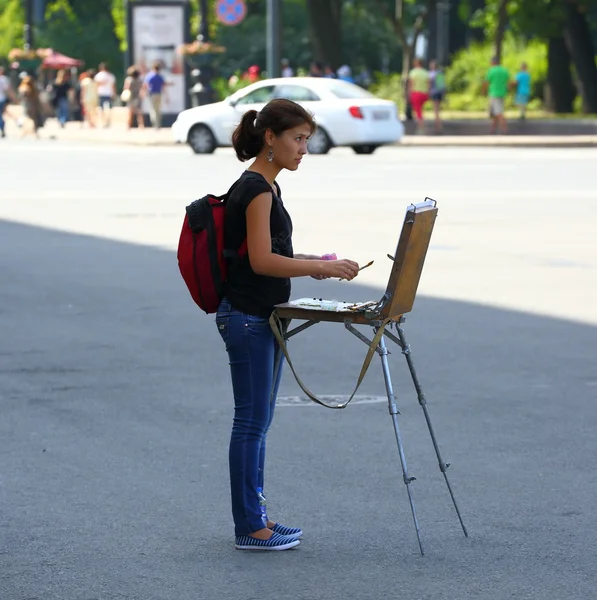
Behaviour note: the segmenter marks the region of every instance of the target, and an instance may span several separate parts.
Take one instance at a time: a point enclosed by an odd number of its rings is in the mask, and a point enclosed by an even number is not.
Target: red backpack
[[[227,260],[245,256],[247,252],[247,243],[245,239],[238,251],[225,249],[224,228],[226,201],[232,190],[225,195],[217,197],[209,195],[193,202],[187,207],[179,241],[177,257],[181,274],[195,303],[208,314],[216,312],[223,296],[228,267]]]

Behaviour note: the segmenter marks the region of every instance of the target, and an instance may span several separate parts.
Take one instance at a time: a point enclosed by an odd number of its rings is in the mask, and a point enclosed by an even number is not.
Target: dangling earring
[[[274,157],[273,149],[271,148],[270,147],[267,157],[268,162],[272,162]]]

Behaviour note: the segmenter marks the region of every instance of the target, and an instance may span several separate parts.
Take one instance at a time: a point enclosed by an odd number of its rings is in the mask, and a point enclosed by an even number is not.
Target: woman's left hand
[[[295,253],[294,258],[298,259],[307,260],[320,260],[323,258],[322,257],[318,255],[306,254],[296,254]],[[323,275],[319,274],[321,275],[316,275],[310,276],[314,279],[319,280],[329,279],[331,277]]]

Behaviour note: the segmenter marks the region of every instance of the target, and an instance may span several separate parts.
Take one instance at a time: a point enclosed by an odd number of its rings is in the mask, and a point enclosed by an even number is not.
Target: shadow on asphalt
[[[419,297],[405,326],[439,440],[470,536],[464,539],[438,468],[424,420],[400,353],[391,356],[406,452],[427,555],[420,558],[400,470],[392,426],[385,403],[357,403],[340,412],[300,403],[279,406],[270,436],[267,483],[270,513],[286,524],[302,526],[306,533],[299,549],[281,554],[234,552],[228,496],[227,447],[232,411],[226,356],[212,319],[194,307],[178,273],[174,252],[0,221],[0,316],[1,484],[0,599],[13,600],[141,599],[145,600],[251,598],[269,599],[426,598],[433,599],[560,598],[585,600],[594,594],[596,543],[594,433],[597,422],[597,328],[573,322],[456,301]],[[351,390],[366,348],[340,325],[318,325],[291,342],[291,351],[307,384],[322,394],[346,394]],[[293,297],[316,295],[346,300],[378,299],[381,291],[363,286],[305,280],[295,283]],[[373,398],[384,393],[379,363],[374,362],[361,392]],[[280,393],[285,398],[299,393],[288,371]]]

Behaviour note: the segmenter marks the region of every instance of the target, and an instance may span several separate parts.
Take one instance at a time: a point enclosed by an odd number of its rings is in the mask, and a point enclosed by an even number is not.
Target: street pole
[[[24,48],[26,51],[30,50],[33,46],[33,0],[24,0],[25,19],[24,30]]]
[[[208,4],[207,0],[200,0],[199,8],[200,10],[199,16],[200,20],[200,25],[198,39],[203,42],[209,42],[209,33],[208,10]]]
[[[267,54],[266,69],[269,78],[280,77],[280,65],[281,61],[280,50],[280,27],[281,23],[280,14],[280,0],[267,0]]]
[[[123,54],[124,64],[124,73],[126,74],[128,69],[131,65],[131,56],[132,50],[130,47],[130,42],[131,38],[130,31],[131,24],[129,21],[129,0],[124,0],[123,4],[124,12],[125,25],[126,37],[126,48]]]

